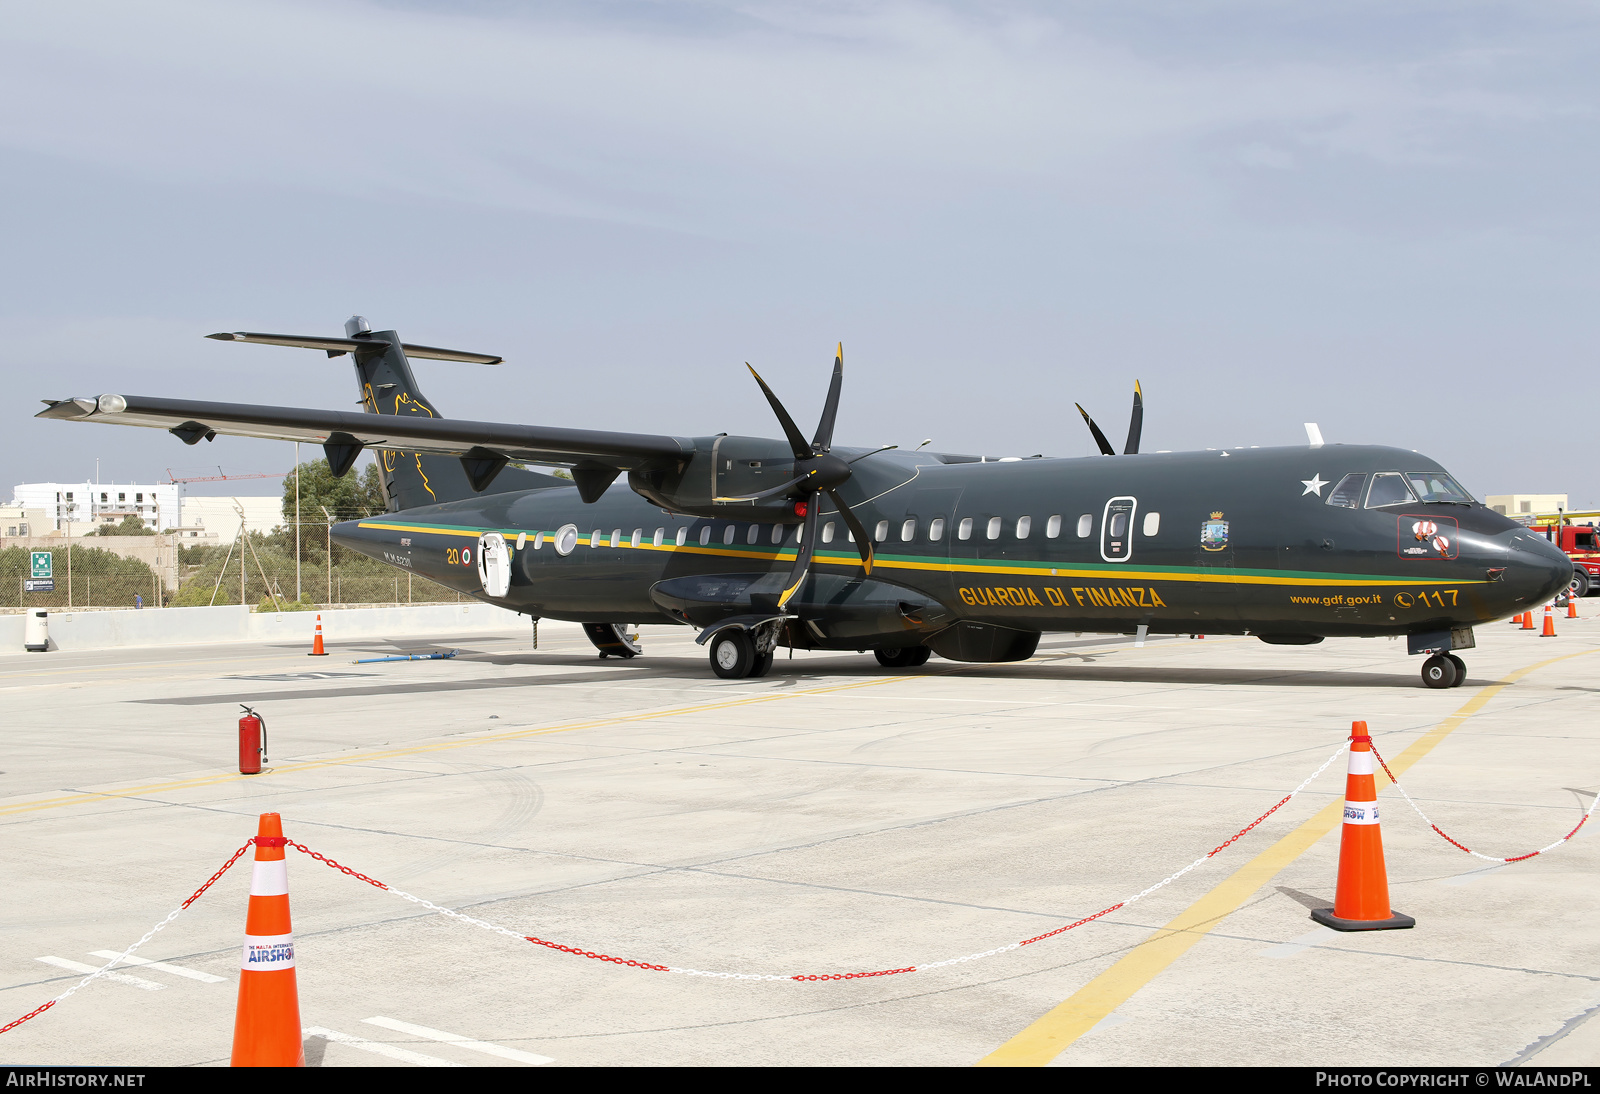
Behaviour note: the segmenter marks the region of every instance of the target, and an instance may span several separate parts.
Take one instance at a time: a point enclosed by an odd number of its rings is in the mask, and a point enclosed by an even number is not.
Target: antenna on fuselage
[[[1308,439],[1309,446],[1313,448],[1320,448],[1325,444],[1319,427],[1317,423],[1303,423]]]

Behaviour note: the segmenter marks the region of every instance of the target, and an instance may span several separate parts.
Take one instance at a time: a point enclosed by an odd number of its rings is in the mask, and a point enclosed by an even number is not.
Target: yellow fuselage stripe
[[[1288,575],[1272,575],[1176,573],[1118,567],[1085,569],[1066,564],[1059,566],[994,566],[981,563],[891,560],[879,555],[874,557],[873,568],[980,575],[1102,579],[1145,582],[1164,581],[1191,583],[1316,587],[1373,587],[1463,586],[1486,584],[1482,579],[1401,578],[1387,577],[1304,577]],[[757,551],[685,544],[666,543],[659,546],[647,541],[632,547],[629,537],[623,537],[615,549],[682,553],[739,558],[766,563],[796,557],[796,547]],[[362,528],[477,539],[482,533],[477,531],[382,523],[361,522]],[[819,552],[813,556],[813,564],[853,568],[862,565],[858,554],[827,555]],[[576,546],[590,548],[590,536],[579,536]],[[514,530],[500,534],[513,538],[520,533]],[[609,540],[603,536],[600,546],[609,548]]]

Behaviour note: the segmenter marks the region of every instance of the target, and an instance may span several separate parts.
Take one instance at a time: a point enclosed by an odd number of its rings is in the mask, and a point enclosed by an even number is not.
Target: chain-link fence
[[[422,577],[400,572],[377,561],[333,545],[308,543],[309,536],[302,535],[300,565],[296,569],[294,533],[280,529],[268,535],[249,533],[231,545],[187,548],[180,555],[181,586],[170,602],[175,606],[201,606],[215,604],[252,604],[264,610],[300,610],[350,604],[393,604],[455,602],[471,599]]]
[[[36,578],[31,551],[25,548],[0,549],[0,609],[45,608],[50,610],[247,604],[263,610],[309,610],[345,605],[459,602],[471,599],[421,576],[400,572],[373,559],[334,547],[331,559],[326,547],[304,549],[297,574],[292,536],[280,532],[269,535],[250,534],[231,545],[184,548],[179,551],[179,587],[175,593],[163,588],[156,570],[140,560],[123,558],[107,550],[77,545],[54,548],[50,578]]]
[[[0,550],[0,607],[21,608],[157,607],[165,601],[157,572],[141,560],[122,558],[111,551],[74,545],[70,552],[64,549],[54,550],[49,578],[36,577],[31,550],[16,547]]]

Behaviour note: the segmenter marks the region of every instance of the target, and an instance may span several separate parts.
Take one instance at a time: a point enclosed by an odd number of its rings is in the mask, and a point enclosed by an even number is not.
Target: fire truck
[[[1600,513],[1539,514],[1529,525],[1530,530],[1541,534],[1573,559],[1574,575],[1569,594],[1580,598],[1600,591],[1600,531],[1593,522],[1600,517]],[[1592,523],[1578,524],[1572,522],[1579,517]]]

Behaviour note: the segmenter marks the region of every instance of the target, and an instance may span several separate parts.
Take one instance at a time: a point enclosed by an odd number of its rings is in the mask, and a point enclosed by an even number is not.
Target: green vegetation
[[[145,607],[156,607],[159,602],[159,584],[155,572],[141,560],[121,558],[109,550],[72,545],[69,564],[67,543],[63,539],[61,547],[52,547],[54,592],[24,592],[24,582],[30,575],[30,552],[22,548],[10,548],[0,552],[0,606],[61,608],[76,607],[135,607],[135,596],[142,597]]]
[[[134,536],[157,535],[155,531],[146,527],[141,519],[137,515],[129,514],[118,524],[106,524],[96,529],[93,535],[104,536]]]

